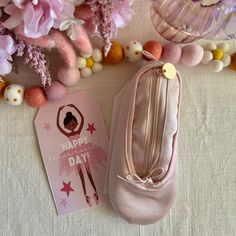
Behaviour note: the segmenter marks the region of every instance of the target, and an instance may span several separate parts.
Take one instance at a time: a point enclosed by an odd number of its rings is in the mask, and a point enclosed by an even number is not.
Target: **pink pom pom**
[[[69,68],[63,67],[65,68],[60,68],[58,72],[58,80],[67,87],[73,86],[77,84],[80,78],[80,73],[78,69],[76,68]]]
[[[47,101],[46,95],[44,90],[43,88],[38,86],[34,86],[34,87],[29,88],[25,91],[24,96],[25,100],[29,106],[33,107],[34,108],[39,108],[43,106]]]
[[[66,95],[66,87],[64,85],[57,81],[52,81],[51,86],[46,86],[45,89],[46,94],[49,101],[57,101],[63,99]]]
[[[179,45],[173,44],[168,44],[164,46],[163,51],[162,57],[161,60],[165,62],[170,62],[168,63],[176,64],[180,61],[182,53],[182,49]]]
[[[144,50],[152,54],[156,59],[157,60],[159,60],[161,56],[162,52],[162,47],[160,43],[156,41],[152,40],[151,40],[147,42],[146,42],[143,47]],[[144,56],[144,58],[147,60],[151,60],[148,57]]]
[[[201,62],[202,58],[203,58],[204,52],[203,48],[199,45],[195,44],[189,44],[191,45],[186,45],[182,50],[181,62],[185,65],[191,67],[193,67],[197,65]]]

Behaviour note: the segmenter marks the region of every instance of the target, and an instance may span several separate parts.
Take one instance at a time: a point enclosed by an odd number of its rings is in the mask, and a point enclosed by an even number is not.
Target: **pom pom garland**
[[[45,86],[45,88],[37,86],[27,88],[24,93],[24,87],[17,84],[12,84],[8,85],[6,81],[0,78],[0,96],[4,94],[4,98],[7,103],[11,105],[20,105],[24,98],[28,105],[35,108],[39,108],[44,105],[47,101],[57,101],[64,98],[66,95],[66,87],[73,86],[78,83],[80,77],[80,73],[83,78],[91,77],[93,73],[97,73],[103,70],[102,59],[107,64],[116,64],[120,62],[125,58],[130,62],[137,62],[142,59],[151,60],[159,60],[171,65],[174,64],[181,63],[192,68],[201,62],[206,65],[214,72],[219,72],[223,70],[223,68],[229,66],[230,69],[236,70],[236,52],[231,56],[227,52],[230,46],[226,43],[213,44],[215,43],[208,43],[204,48],[196,44],[191,44],[181,47],[179,45],[169,44],[162,46],[158,41],[150,40],[143,45],[137,41],[132,41],[126,44],[124,48],[122,46],[118,41],[113,41],[112,46],[106,58],[100,49],[95,49],[90,53],[81,53],[79,57],[76,56],[73,50],[71,50],[70,58],[67,54],[64,58],[66,65],[58,70],[58,81],[52,81],[52,83]],[[41,45],[45,42],[48,48],[55,47],[57,40],[61,39],[60,45],[67,42],[56,33],[51,37],[49,37],[45,40],[37,39],[37,44]],[[63,45],[64,48],[61,48],[61,54],[64,55],[66,45]],[[167,75],[166,77],[171,77],[173,76]]]

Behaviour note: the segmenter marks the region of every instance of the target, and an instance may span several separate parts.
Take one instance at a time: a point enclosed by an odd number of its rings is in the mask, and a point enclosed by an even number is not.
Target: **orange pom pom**
[[[149,41],[144,44],[144,45],[143,49],[148,52],[152,54],[156,59],[157,60],[159,60],[161,58],[162,52],[162,47],[160,43],[156,41],[152,40]],[[145,56],[143,57],[147,60],[151,60]]]
[[[124,58],[124,54],[122,46],[118,41],[113,41],[112,44],[110,51],[109,51],[107,56],[105,57],[104,55],[104,63],[107,64],[117,64],[121,62]]]
[[[235,71],[236,71],[236,52],[232,54],[231,57],[231,63],[229,67],[231,69]]]
[[[25,92],[24,96],[25,100],[29,106],[36,108],[38,108],[42,106],[46,103],[47,100],[45,92],[43,88],[38,86],[33,86],[35,87],[28,88]]]
[[[2,98],[4,93],[4,91],[8,84],[7,81],[3,80],[0,76],[0,98]]]

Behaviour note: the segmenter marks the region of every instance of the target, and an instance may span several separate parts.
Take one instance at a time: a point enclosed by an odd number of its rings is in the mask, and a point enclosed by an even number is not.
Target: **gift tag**
[[[105,177],[105,170],[107,157],[108,141],[108,137],[100,105],[90,96],[86,92],[82,91],[68,96],[64,99],[58,102],[48,104],[39,109],[35,121],[35,125],[42,156],[50,185],[56,206],[59,215],[70,213],[85,208],[90,208],[108,200],[107,196],[103,193]]]

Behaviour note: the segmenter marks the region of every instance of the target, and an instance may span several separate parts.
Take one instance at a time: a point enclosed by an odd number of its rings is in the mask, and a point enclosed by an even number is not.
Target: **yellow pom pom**
[[[222,59],[224,55],[224,51],[221,49],[216,49],[211,52],[213,52],[213,56],[214,60],[221,60]]]
[[[94,61],[91,57],[90,57],[86,59],[86,67],[91,68],[92,68],[95,62]]]
[[[124,58],[124,54],[122,46],[118,41],[113,41],[112,44],[110,51],[108,53],[107,57],[104,57],[104,63],[107,64],[116,64],[120,63],[123,59]]]

